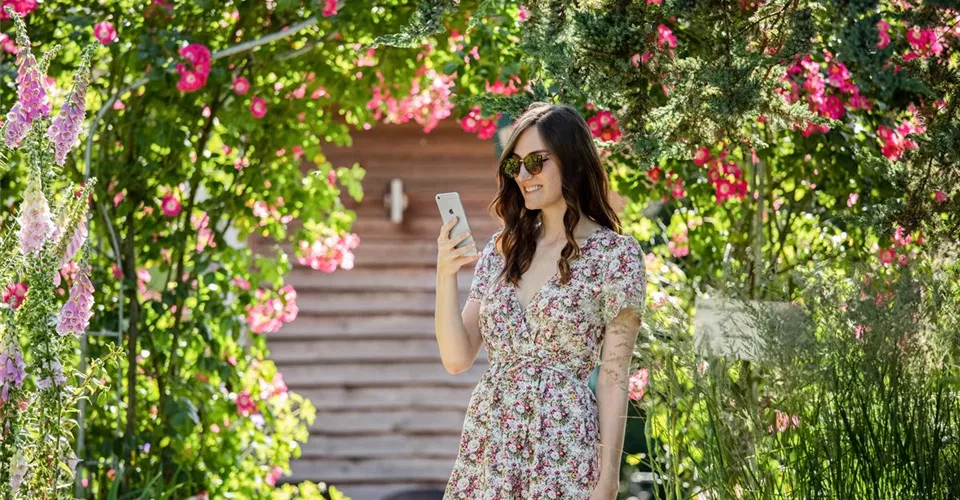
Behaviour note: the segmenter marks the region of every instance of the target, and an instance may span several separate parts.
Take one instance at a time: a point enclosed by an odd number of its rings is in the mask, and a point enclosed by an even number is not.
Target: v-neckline
[[[539,298],[543,290],[560,275],[559,265],[557,270],[553,275],[540,285],[536,292],[532,295],[525,306],[521,304],[518,292],[516,285],[508,283],[512,293],[514,301],[521,312],[521,317],[526,318],[530,305]],[[600,226],[585,238],[579,248],[582,257],[585,248],[592,238],[604,230],[606,226]]]

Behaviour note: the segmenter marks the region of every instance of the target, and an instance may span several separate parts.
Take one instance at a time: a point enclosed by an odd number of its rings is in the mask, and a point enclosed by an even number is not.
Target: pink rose
[[[117,33],[113,25],[108,21],[102,21],[94,26],[94,35],[103,45],[107,45],[116,40]]]
[[[253,116],[259,119],[264,117],[267,111],[267,107],[266,103],[262,98],[258,97],[254,97],[251,102],[250,106],[250,110]]]
[[[246,94],[250,87],[249,81],[243,77],[239,77],[233,81],[233,88],[234,92],[241,95]]]

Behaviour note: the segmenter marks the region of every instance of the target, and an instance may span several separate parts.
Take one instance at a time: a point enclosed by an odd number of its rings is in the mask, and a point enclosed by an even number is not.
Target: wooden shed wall
[[[383,126],[355,134],[353,147],[328,150],[327,157],[336,166],[348,166],[358,161],[366,171],[363,200],[358,204],[344,194],[345,207],[358,212],[354,230],[361,238],[354,269],[328,274],[297,266],[289,280],[298,291],[299,318],[269,337],[269,348],[290,389],[307,396],[319,410],[301,458],[293,463],[291,483],[303,480],[328,481],[356,500],[379,500],[392,493],[425,486],[443,487],[455,461],[465,410],[472,391],[487,365],[484,349],[472,370],[455,376],[447,374],[441,364],[434,331],[436,240],[442,223],[433,197],[437,192],[459,191],[478,245],[483,246],[498,226],[486,209],[496,192],[494,144],[464,132],[450,119],[427,135],[417,125]],[[383,201],[392,178],[401,178],[410,201],[401,224],[391,223]],[[473,264],[462,269],[458,278],[461,308],[465,301],[473,273]]]

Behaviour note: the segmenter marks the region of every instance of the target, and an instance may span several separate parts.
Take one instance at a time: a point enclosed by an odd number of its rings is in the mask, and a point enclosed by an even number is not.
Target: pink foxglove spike
[[[7,116],[8,125],[4,139],[8,147],[16,149],[27,134],[34,120],[48,116],[50,112],[50,105],[42,81],[42,76],[39,70],[35,57],[28,52],[21,60],[18,70],[17,82],[18,92],[18,100]]]
[[[23,255],[37,254],[54,233],[55,229],[50,211],[49,205],[42,191],[40,179],[37,175],[32,175],[24,192],[24,197],[21,209],[21,213],[18,219],[20,228],[18,235]]]
[[[67,246],[64,254],[61,258],[60,265],[61,268],[74,258],[86,240],[88,233],[85,216],[81,218]]]
[[[94,288],[87,275],[87,269],[82,269],[77,275],[71,290],[69,299],[60,312],[57,323],[57,332],[64,336],[69,334],[82,335],[89,326],[94,301],[93,296]]]

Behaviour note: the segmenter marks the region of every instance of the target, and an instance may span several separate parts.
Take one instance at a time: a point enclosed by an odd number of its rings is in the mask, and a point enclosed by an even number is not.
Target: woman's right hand
[[[437,267],[438,275],[455,275],[462,266],[470,262],[478,260],[480,256],[479,251],[474,255],[465,255],[477,247],[475,242],[461,248],[455,248],[456,245],[471,236],[470,232],[464,233],[451,238],[450,233],[458,220],[456,216],[442,226],[440,234],[438,238],[438,250]]]

